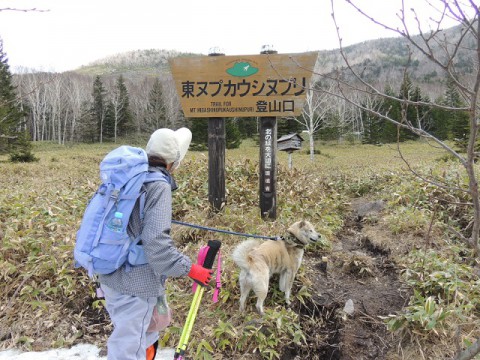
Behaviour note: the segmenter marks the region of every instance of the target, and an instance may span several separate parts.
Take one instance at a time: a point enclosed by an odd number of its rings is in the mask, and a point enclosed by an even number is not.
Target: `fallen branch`
[[[16,139],[19,137],[17,136],[10,136],[2,134],[0,134],[0,138],[13,139],[11,140]]]

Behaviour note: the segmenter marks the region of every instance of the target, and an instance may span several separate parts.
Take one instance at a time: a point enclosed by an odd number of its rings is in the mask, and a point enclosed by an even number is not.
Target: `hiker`
[[[202,285],[207,285],[211,279],[212,271],[194,263],[177,249],[170,235],[171,228],[172,206],[171,194],[177,187],[171,174],[180,164],[188,149],[193,134],[186,128],[181,128],[175,131],[164,128],[155,131],[151,136],[145,149],[148,157],[149,171],[162,173],[168,181],[156,181],[143,184],[146,192],[142,221],[141,218],[139,200],[135,205],[127,227],[129,235],[134,237],[139,236],[148,264],[122,267],[110,274],[99,275],[100,285],[105,297],[107,310],[115,328],[107,341],[108,360],[153,360],[158,346],[159,330],[167,326],[170,320],[169,313],[165,314],[166,299],[165,290],[165,282],[168,277],[179,277],[187,275]],[[160,322],[168,318],[162,325],[155,326],[156,315],[163,310],[164,314],[160,314]]]

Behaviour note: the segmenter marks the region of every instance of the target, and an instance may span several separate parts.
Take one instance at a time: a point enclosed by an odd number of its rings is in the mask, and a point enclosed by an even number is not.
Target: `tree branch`
[[[25,12],[48,12],[51,10],[47,9],[39,9],[35,8],[27,9],[9,8],[0,8],[0,12],[4,11],[8,11]]]

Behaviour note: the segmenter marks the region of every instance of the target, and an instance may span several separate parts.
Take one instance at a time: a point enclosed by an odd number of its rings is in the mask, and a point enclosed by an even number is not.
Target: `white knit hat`
[[[172,170],[178,167],[183,159],[189,147],[192,138],[192,134],[190,130],[186,128],[181,128],[175,131],[167,128],[162,128],[155,131],[151,136],[147,144],[146,149],[147,154],[160,157],[168,164],[173,163]]]

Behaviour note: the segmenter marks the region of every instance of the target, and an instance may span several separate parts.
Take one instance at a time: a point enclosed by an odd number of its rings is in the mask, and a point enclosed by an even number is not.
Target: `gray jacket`
[[[139,203],[135,204],[128,226],[128,231],[131,236],[136,236],[140,234],[148,264],[128,268],[124,266],[109,275],[99,275],[99,282],[117,291],[124,294],[142,297],[158,297],[165,293],[165,281],[167,277],[178,277],[187,275],[192,265],[190,258],[178,251],[170,235],[171,228],[172,204],[171,186],[163,181],[157,181],[145,184],[146,194],[143,224],[140,218]],[[150,168],[150,170],[158,171],[158,169]]]

